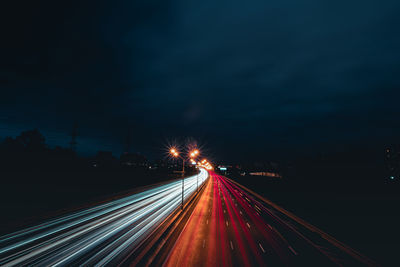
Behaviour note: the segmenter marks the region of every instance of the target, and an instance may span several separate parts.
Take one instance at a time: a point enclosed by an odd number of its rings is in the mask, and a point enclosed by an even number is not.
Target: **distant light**
[[[226,171],[228,169],[225,167],[220,167],[219,169],[222,171]]]
[[[394,180],[395,177],[394,176],[390,176],[390,179],[393,180]]]

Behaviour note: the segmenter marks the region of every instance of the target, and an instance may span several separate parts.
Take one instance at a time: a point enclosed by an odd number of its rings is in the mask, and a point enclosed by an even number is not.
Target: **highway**
[[[258,199],[242,187],[227,178],[211,172],[211,179],[208,183],[202,196],[165,261],[165,266],[369,266],[375,265],[364,258],[357,259],[327,241],[299,224],[294,220]]]
[[[158,226],[162,223],[175,211],[179,210],[181,204],[182,180],[177,180],[136,194],[83,210],[10,234],[0,237],[0,266],[68,266],[72,265],[95,266],[113,265],[123,262],[126,256],[139,247],[144,240],[149,237]],[[185,202],[196,192],[198,187],[207,180],[208,173],[202,168],[199,174],[184,179]]]
[[[234,181],[210,171],[201,168],[199,175],[185,178],[185,209],[180,211],[182,184],[179,180],[160,185],[136,194],[86,209],[10,234],[0,237],[0,266],[133,266],[137,265],[156,266],[348,266],[375,266],[376,264],[332,237]],[[199,180],[199,193],[195,194],[197,190],[197,180]]]

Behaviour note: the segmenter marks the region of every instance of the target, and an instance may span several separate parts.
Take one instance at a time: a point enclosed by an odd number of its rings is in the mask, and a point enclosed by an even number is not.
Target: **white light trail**
[[[143,240],[149,236],[151,232],[173,212],[181,206],[182,180],[178,180],[139,193],[48,221],[48,222],[0,237],[0,266],[30,265],[63,266],[72,264],[84,257],[85,261],[83,265],[90,265],[103,266],[130,251]],[[197,178],[200,185],[206,181],[208,174],[206,170],[200,168],[200,174],[184,179],[184,199],[187,200],[197,189]]]

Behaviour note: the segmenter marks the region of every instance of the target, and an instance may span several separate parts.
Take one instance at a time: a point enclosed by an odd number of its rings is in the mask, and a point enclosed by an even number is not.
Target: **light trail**
[[[210,173],[211,179],[184,227],[177,237],[174,246],[153,265],[174,266],[294,266],[336,266],[336,262],[322,254],[307,242],[306,242],[290,229],[283,228],[274,219],[271,214],[265,211],[266,207],[256,198],[227,178],[212,172]]]
[[[181,207],[182,181],[178,180],[136,194],[83,210],[10,234],[0,237],[0,266],[32,265],[61,266],[76,264],[102,266],[113,263],[118,263],[118,259],[122,259],[126,253],[131,253],[144,240],[174,211]],[[184,199],[186,200],[197,191],[197,180],[200,185],[206,181],[208,174],[206,170],[200,168],[200,173],[184,179]]]

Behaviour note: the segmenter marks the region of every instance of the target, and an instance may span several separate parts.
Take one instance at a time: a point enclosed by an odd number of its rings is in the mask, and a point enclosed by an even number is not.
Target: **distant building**
[[[269,162],[264,163],[241,164],[223,165],[218,165],[216,169],[218,171],[224,175],[241,176],[248,176],[246,175],[255,176],[261,176],[273,178],[282,178],[281,172],[279,171],[277,163]]]
[[[271,172],[250,172],[249,175],[254,176],[263,176],[275,178],[282,178],[282,177],[279,173]]]
[[[225,172],[229,169],[233,167],[232,166],[226,165],[219,165],[217,168],[221,171]]]
[[[277,163],[273,162],[257,162],[247,166],[247,174],[251,176],[260,176],[274,178],[282,178],[281,172],[279,170],[279,166]]]

